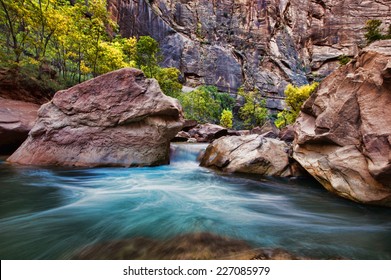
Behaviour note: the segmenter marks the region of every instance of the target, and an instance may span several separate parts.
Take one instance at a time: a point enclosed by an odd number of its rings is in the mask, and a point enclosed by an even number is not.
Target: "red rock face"
[[[352,62],[336,71],[322,82],[318,90],[304,105],[301,113],[295,125],[295,136],[294,157],[307,171],[321,182],[325,188],[342,196],[360,202],[391,206],[391,114],[389,109],[391,105],[391,40],[376,42],[363,50],[359,56]]]
[[[108,6],[120,26],[123,36],[150,35],[159,41],[164,57],[164,65],[178,67],[186,80],[186,84],[192,86],[202,84],[217,85],[221,90],[234,92],[242,84],[247,83],[251,88],[255,86],[268,95],[267,107],[282,109],[283,105],[280,98],[288,82],[298,85],[307,83],[313,78],[326,76],[339,66],[338,59],[340,55],[354,56],[358,53],[359,47],[365,45],[364,28],[367,19],[381,19],[384,23],[382,28],[386,29],[391,22],[391,3],[387,0],[372,1],[350,0],[225,0],[218,1],[202,0],[157,0],[153,1],[137,0],[108,0]]]
[[[11,100],[0,98],[0,154],[10,154],[16,150],[26,139],[30,130],[33,126],[37,117],[39,106],[35,104],[21,101]]]
[[[140,70],[126,68],[109,73],[83,83],[69,89],[57,92],[51,102],[44,105],[40,108],[37,122],[31,131],[27,140],[7,161],[20,164],[47,165],[86,166],[137,166],[167,164],[169,160],[169,142],[181,128],[184,122],[181,108],[177,100],[166,96],[162,93],[156,80],[146,79]]]

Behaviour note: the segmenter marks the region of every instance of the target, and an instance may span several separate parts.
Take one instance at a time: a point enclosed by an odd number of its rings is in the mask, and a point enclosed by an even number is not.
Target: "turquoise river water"
[[[173,144],[171,164],[166,166],[142,168],[98,168],[92,169],[46,168],[11,166],[3,161],[0,164],[0,259],[67,259],[72,257],[76,251],[85,246],[105,241],[144,237],[163,240],[187,233],[208,232],[246,241],[255,248],[282,248],[294,254],[315,258],[384,259],[391,259],[391,209],[361,205],[345,200],[327,192],[314,181],[263,179],[219,174],[211,170],[199,167],[196,158],[199,151],[206,145],[194,144]]]

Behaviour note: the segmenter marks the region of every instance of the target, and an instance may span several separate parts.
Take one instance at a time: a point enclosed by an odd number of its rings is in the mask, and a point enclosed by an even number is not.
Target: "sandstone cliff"
[[[347,65],[340,68],[324,80],[317,91],[304,104],[300,115],[295,124],[294,158],[328,190],[346,198],[361,202],[391,206],[391,115],[390,111],[391,99],[391,39],[377,42],[364,49],[356,59]]]
[[[165,58],[163,65],[179,67],[187,85],[209,84],[218,86],[222,91],[234,91],[243,84],[254,85],[268,96],[268,108],[282,108],[281,99],[286,84],[292,82],[297,85],[303,84],[314,78],[326,76],[338,66],[338,56],[343,54],[352,56],[358,53],[358,48],[364,44],[363,27],[367,19],[381,19],[385,25],[391,23],[391,3],[387,0],[372,1],[352,0],[178,0],[108,0],[108,7],[119,24],[123,36],[150,35],[159,41]]]

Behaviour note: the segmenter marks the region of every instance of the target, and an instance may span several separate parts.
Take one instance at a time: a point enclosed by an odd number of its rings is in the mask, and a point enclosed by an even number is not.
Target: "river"
[[[142,237],[164,240],[188,233],[207,232],[245,241],[255,248],[282,248],[293,254],[313,258],[384,259],[391,259],[391,209],[361,205],[338,197],[325,191],[319,184],[311,180],[287,180],[226,175],[198,166],[196,159],[199,152],[206,145],[196,144],[172,144],[171,164],[167,166],[135,168],[96,168],[92,169],[68,168],[41,168],[10,165],[1,160],[0,164],[0,259],[69,259],[84,246],[107,241]]]

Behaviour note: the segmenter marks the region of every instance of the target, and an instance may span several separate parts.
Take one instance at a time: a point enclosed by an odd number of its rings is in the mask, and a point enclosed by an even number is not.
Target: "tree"
[[[172,67],[170,68],[158,68],[157,72],[155,77],[159,83],[161,90],[167,95],[176,98],[178,97],[182,89],[182,85],[178,80],[180,72],[178,69]]]
[[[219,119],[220,115],[219,114],[220,105],[217,101],[213,99],[211,92],[204,87],[200,87],[188,93],[182,93],[177,97],[179,100],[183,108],[187,119],[193,119],[198,121],[202,123],[210,122],[215,124]]]
[[[303,104],[316,89],[320,83],[315,82],[311,84],[305,85],[298,87],[291,85],[293,84],[288,84],[284,92],[286,97],[285,101],[288,107],[277,115],[277,119],[275,123],[278,128],[294,123],[296,119],[300,112],[301,107]]]
[[[159,59],[158,54],[160,50],[158,42],[149,36],[141,36],[138,41],[136,45],[136,51],[135,58],[136,66],[144,72],[147,77],[151,78],[155,76],[157,72],[158,66],[158,61]]]
[[[233,122],[233,116],[232,111],[224,109],[221,115],[220,121],[220,125],[227,128],[232,128]]]
[[[212,95],[212,98],[218,102],[220,104],[219,115],[221,115],[224,109],[231,110],[231,112],[236,102],[235,98],[234,98],[227,93],[225,92],[219,92],[216,86],[204,86],[205,89],[209,91]]]
[[[238,92],[239,95],[244,97],[246,103],[240,108],[239,112],[239,116],[244,122],[245,127],[249,129],[258,126],[262,126],[269,117],[269,113],[266,107],[266,101],[263,99],[257,101],[256,97],[258,93],[255,90],[247,92],[241,87]]]
[[[159,43],[149,36],[143,36],[138,40],[133,37],[129,38],[113,37],[107,32],[117,30],[117,25],[112,21],[106,6],[107,0],[76,0],[72,1],[64,0],[0,0],[0,64],[8,66],[15,65],[21,69],[28,69],[29,75],[35,75],[40,79],[45,79],[41,74],[50,73],[50,80],[56,73],[66,87],[101,74],[124,67],[137,67],[144,71],[147,77],[157,79],[163,91],[167,94],[173,96],[178,95],[182,87],[178,80],[179,70],[172,68],[162,68],[158,67],[159,57]]]
[[[125,57],[125,63],[126,63],[131,67],[136,67],[135,57],[136,55],[136,48],[137,40],[135,37],[123,38],[121,36],[117,36],[114,40],[114,42],[118,43],[121,47],[123,53]]]
[[[371,19],[373,20],[368,20],[366,23],[365,30],[367,31],[364,36],[365,36],[366,39],[368,44],[369,44],[375,41],[383,39],[383,35],[381,34],[380,27],[382,23],[382,21],[381,20],[377,20]]]
[[[28,10],[25,9],[25,0],[0,0],[0,22],[1,38],[1,45],[6,47],[5,53],[8,54],[13,53],[13,61],[19,64],[24,49],[24,45],[29,32],[26,28],[25,19],[28,18]]]

